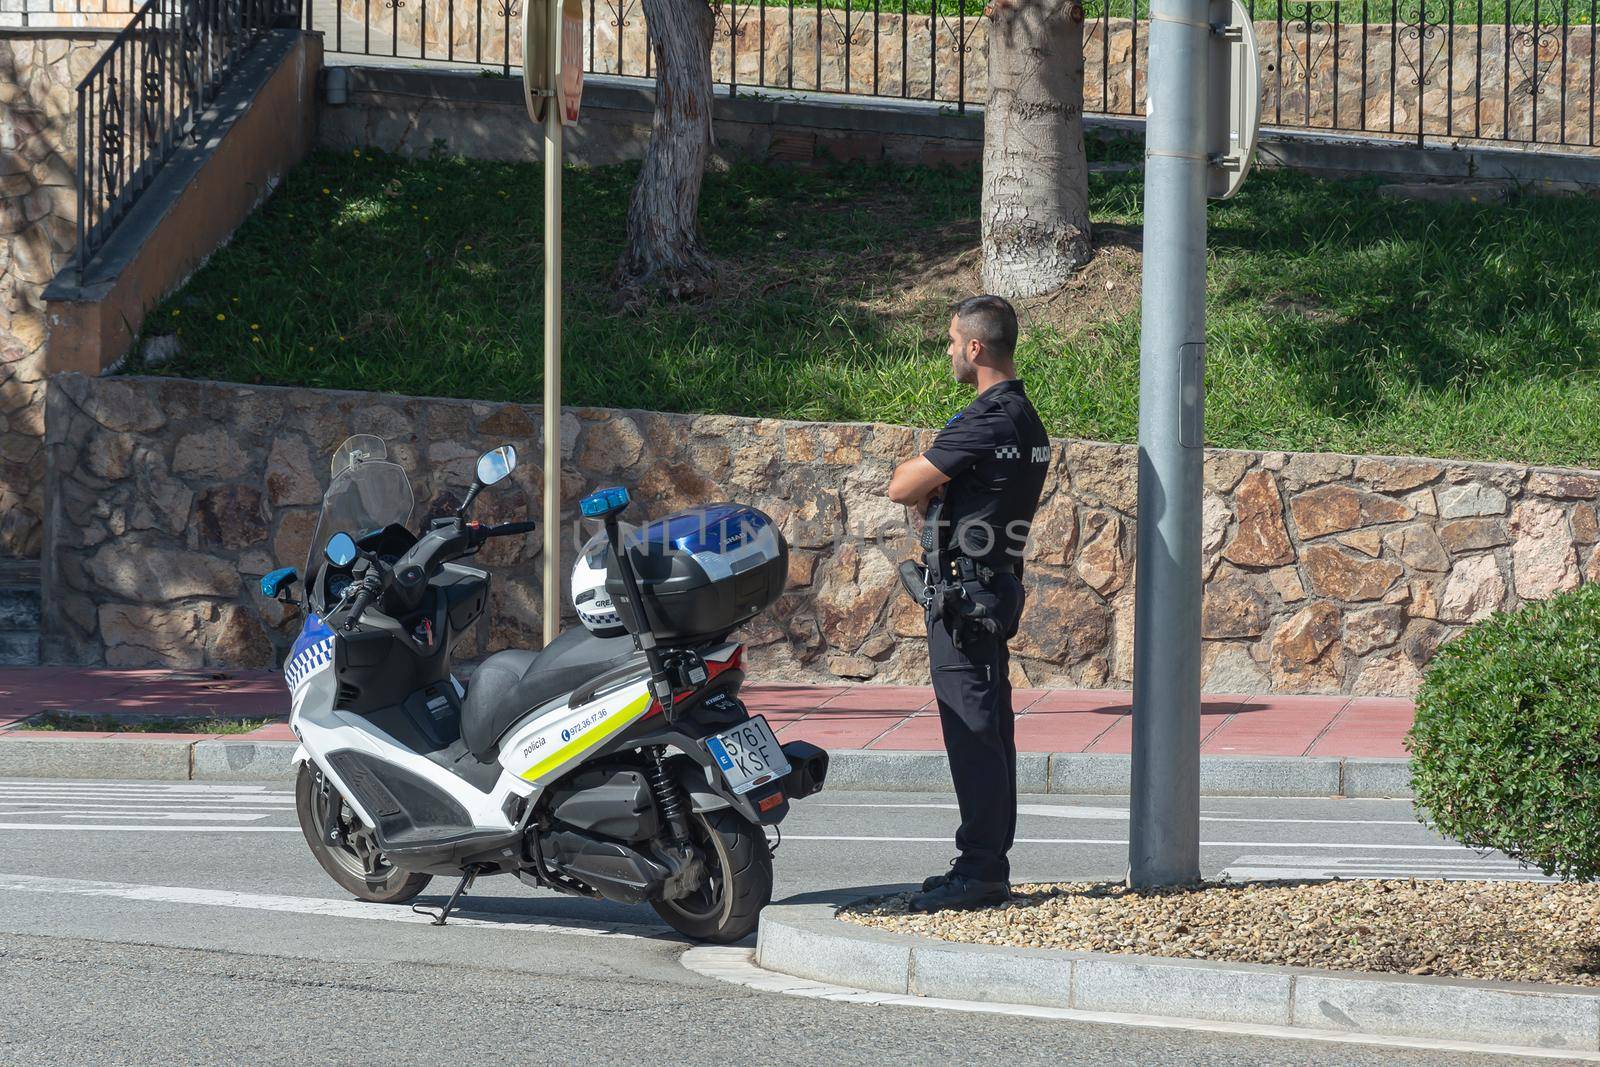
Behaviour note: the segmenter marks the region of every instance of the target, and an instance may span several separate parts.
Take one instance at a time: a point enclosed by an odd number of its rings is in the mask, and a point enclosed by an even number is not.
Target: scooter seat
[[[500,738],[526,713],[609,672],[636,661],[642,670],[647,665],[643,653],[636,650],[631,637],[600,638],[579,627],[563,632],[541,651],[507,650],[493,654],[480,665],[470,681],[461,714],[461,735],[469,750],[482,762],[491,762]]]

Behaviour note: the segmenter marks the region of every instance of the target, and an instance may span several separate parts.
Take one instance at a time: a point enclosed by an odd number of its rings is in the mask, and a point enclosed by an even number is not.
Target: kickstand
[[[478,873],[477,868],[470,868],[465,871],[461,880],[443,907],[436,911],[423,905],[412,905],[412,911],[417,914],[428,915],[434,919],[431,925],[438,926],[446,925],[448,917],[456,908],[461,897],[470,889]]]

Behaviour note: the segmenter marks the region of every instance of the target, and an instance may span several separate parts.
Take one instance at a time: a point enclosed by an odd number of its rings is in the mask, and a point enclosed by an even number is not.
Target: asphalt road
[[[522,1063],[968,1063],[982,1055],[1007,1063],[1260,1064],[1264,1063],[1415,1064],[1509,1062],[1488,1056],[837,1003],[762,993],[689,973],[679,962],[686,945],[662,926],[651,911],[550,895],[503,877],[480,881],[451,927],[436,929],[406,909],[357,904],[341,893],[310,857],[296,826],[287,786],[32,781],[0,781],[0,1063],[365,1063],[517,1062]],[[1415,822],[1407,802],[1211,798],[1202,805],[1205,874],[1299,876],[1328,874],[1535,877],[1500,858],[1479,856],[1435,837]],[[776,859],[777,900],[842,901],[907,884],[946,865],[955,816],[950,796],[829,792],[795,806]],[[1126,807],[1122,798],[1024,797],[1013,880],[1119,879],[1125,866]],[[451,887],[437,880],[421,900],[439,903]]]

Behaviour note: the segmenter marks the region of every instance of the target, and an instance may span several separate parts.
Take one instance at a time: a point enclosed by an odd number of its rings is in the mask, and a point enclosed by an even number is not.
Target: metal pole
[[[561,73],[562,0],[549,0],[548,61],[548,84],[553,92],[546,106],[544,138],[545,201],[544,206],[544,400],[543,599],[543,638],[546,646],[556,637],[560,615],[560,567],[561,359],[561,283],[562,133],[558,87]]]
[[[1153,0],[1150,13],[1140,383],[1139,458],[1129,885],[1136,889],[1198,881],[1200,649],[1204,321],[1206,252],[1208,0]]]

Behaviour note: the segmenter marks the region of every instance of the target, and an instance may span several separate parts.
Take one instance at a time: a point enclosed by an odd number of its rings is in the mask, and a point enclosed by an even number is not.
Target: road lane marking
[[[138,783],[57,778],[53,779],[0,779],[0,788],[20,790],[111,793],[178,794],[210,795],[215,794],[286,797],[293,797],[293,790],[261,784],[172,782],[168,783]]]
[[[0,826],[0,831],[76,831],[95,832],[99,831],[138,832],[283,833],[301,833],[299,827],[257,826],[219,826],[197,825],[171,826],[137,825],[69,824],[47,824],[2,822]]]
[[[1066,805],[1020,804],[1016,807],[1020,815],[1093,820],[1123,820],[1129,817],[1128,809],[1120,808]],[[1201,815],[1200,822],[1335,825],[1406,826],[1427,829],[1416,820],[1378,820],[1244,817],[1213,815]],[[877,803],[851,804],[826,802],[815,806],[822,807],[854,808],[959,810],[959,805],[952,803]]]
[[[979,1002],[880,992],[828,984],[767,970],[755,963],[753,950],[737,947],[695,946],[679,957],[684,967],[693,973],[760,991],[806,998],[875,1005],[1015,1016],[1089,1024],[1127,1026],[1163,1030],[1187,1030],[1231,1036],[1257,1037],[1393,1048],[1600,1062],[1600,1052],[1527,1046],[1508,1046],[1456,1040],[1402,1037],[1262,1024],[1235,1023],[992,1002]]]
[[[63,800],[38,801],[25,798],[0,798],[0,810],[27,810],[47,813],[73,811],[93,814],[97,812],[159,811],[172,812],[199,811],[236,811],[249,814],[273,815],[294,813],[293,806],[262,805],[236,805],[212,802],[193,802],[177,804],[166,804],[149,800],[130,800],[124,803],[73,803]]]
[[[1124,808],[1066,805],[1018,804],[1017,809],[1019,814],[1091,820],[1124,820],[1128,818],[1128,810]],[[813,806],[852,809],[960,810],[957,803],[870,803],[856,804],[824,802]]]
[[[1350,842],[1331,842],[1211,841],[1201,840],[1201,848],[1223,848],[1228,847],[1251,848],[1338,849],[1392,851],[1402,852],[1425,851],[1466,852],[1477,855],[1463,846],[1446,844],[1373,844]],[[785,833],[782,841],[835,841],[891,843],[951,843],[949,835],[937,837],[901,837],[846,835],[804,835]],[[1085,845],[1093,846],[1128,845],[1127,838],[1087,839],[1017,838],[1015,844]]]
[[[126,803],[139,802],[181,804],[208,803],[223,803],[262,806],[292,805],[295,801],[293,796],[282,797],[258,794],[207,793],[117,793],[98,790],[0,790],[0,799],[25,798],[46,801],[70,801],[104,803]]]
[[[0,808],[0,815],[44,817],[88,817],[104,819],[140,819],[173,820],[189,819],[204,822],[234,822],[266,819],[277,813],[206,812],[186,811],[173,812],[143,811],[120,812],[100,810],[70,810],[66,811]]]
[[[0,891],[104,897],[151,903],[192,905],[417,924],[432,924],[432,915],[416,913],[405,905],[387,905],[354,900],[329,899],[168,886],[71,879],[0,873]],[[649,939],[672,933],[667,927],[625,923],[583,924],[556,921],[534,922],[496,918],[490,913],[464,908],[451,914],[448,925],[539,933],[555,933],[579,936]]]
[[[71,824],[0,822],[0,831],[156,832],[235,833],[301,833],[298,826],[138,825]],[[1285,842],[1201,841],[1202,849],[1243,848],[1263,849],[1278,848],[1402,852],[1435,851],[1476,854],[1462,846],[1425,844],[1409,845],[1344,842]],[[784,834],[783,841],[834,842],[854,842],[888,844],[950,844],[950,837],[901,837],[850,835],[814,835]],[[1017,838],[1017,845],[1127,846],[1127,838],[1093,839],[1089,838]]]

